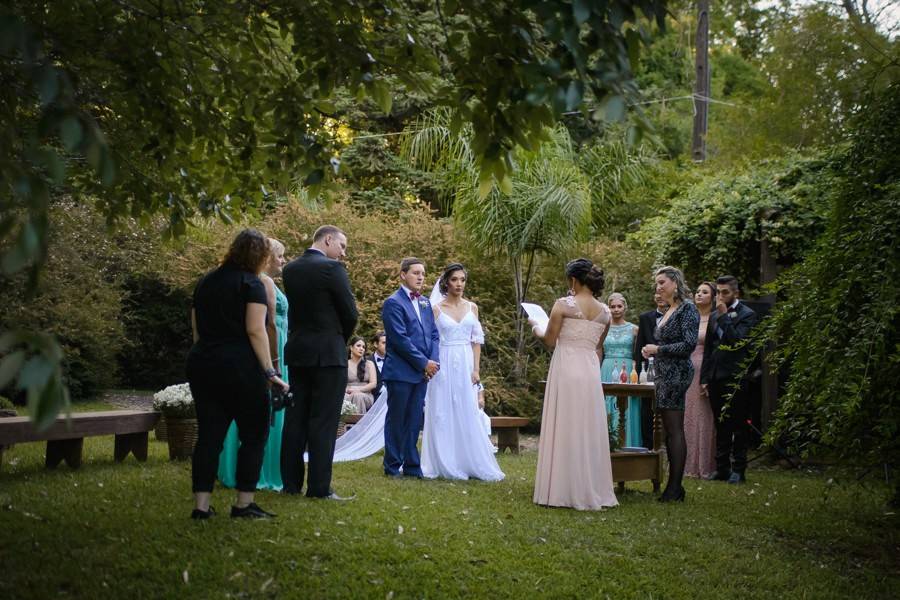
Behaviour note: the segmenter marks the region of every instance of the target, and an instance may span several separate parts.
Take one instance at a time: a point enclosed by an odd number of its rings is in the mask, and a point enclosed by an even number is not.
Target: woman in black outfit
[[[236,477],[237,501],[230,512],[232,517],[265,518],[273,517],[253,502],[269,428],[269,405],[267,395],[267,382],[287,392],[289,386],[278,377],[272,365],[266,328],[267,297],[264,284],[258,277],[270,255],[269,240],[255,229],[244,229],[234,239],[221,265],[201,279],[194,291],[192,314],[194,344],[187,358],[187,376],[196,407],[198,426],[198,440],[193,454],[192,481],[195,503],[191,518],[204,520],[216,513],[209,505],[218,466],[218,460],[226,434],[232,420],[236,421],[241,444],[238,452]]]
[[[655,379],[657,408],[661,410],[666,436],[666,446],[670,465],[667,485],[659,500],[664,502],[685,500],[685,492],[682,483],[687,451],[684,430],[685,394],[691,383],[694,369],[690,357],[697,343],[700,317],[698,311],[690,299],[691,295],[681,271],[674,267],[666,266],[657,270],[654,276],[656,291],[669,306],[656,329],[655,335],[657,344],[646,344],[642,350],[643,358],[655,357],[656,372]]]

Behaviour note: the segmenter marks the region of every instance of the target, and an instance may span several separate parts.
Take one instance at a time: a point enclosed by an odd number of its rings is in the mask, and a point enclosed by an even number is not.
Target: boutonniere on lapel
[[[731,312],[727,313],[730,318],[736,318],[737,314],[736,310]]]
[[[429,307],[429,300],[426,298],[419,298],[418,302],[421,309],[428,309]]]

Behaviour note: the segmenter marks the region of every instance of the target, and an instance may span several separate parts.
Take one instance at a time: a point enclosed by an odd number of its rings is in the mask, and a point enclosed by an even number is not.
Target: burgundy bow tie
[[[411,300],[414,300],[422,296],[421,295],[420,293],[415,291],[412,291],[408,293]]]

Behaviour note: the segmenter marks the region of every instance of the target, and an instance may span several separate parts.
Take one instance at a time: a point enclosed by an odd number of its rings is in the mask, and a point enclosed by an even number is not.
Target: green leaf
[[[481,200],[485,199],[490,193],[493,187],[493,179],[489,169],[482,172],[479,177],[479,181],[478,198]]]
[[[33,396],[31,388],[29,392],[29,411],[35,424],[36,429],[43,430],[53,424],[58,414],[68,407],[70,403],[67,389],[63,386],[58,371],[49,379],[46,385]]]
[[[72,116],[66,116],[61,122],[59,126],[60,137],[66,149],[71,152],[76,150],[83,138],[83,134],[82,125],[76,117]]]
[[[379,106],[383,113],[388,114],[390,113],[392,105],[392,97],[389,88],[385,82],[380,80],[375,82],[371,85],[370,94],[371,96]]]
[[[605,109],[605,116],[606,120],[614,122],[621,121],[624,117],[626,107],[625,100],[621,95],[612,95],[607,97],[603,104]]]
[[[503,194],[507,195],[511,195],[513,191],[513,183],[511,178],[506,173],[500,182],[500,189]]]
[[[572,80],[569,85],[566,94],[566,102],[567,110],[574,110],[580,105],[583,95],[583,86],[582,82],[576,80]]]
[[[42,67],[37,77],[39,80],[39,92],[41,104],[47,106],[55,100],[59,91],[59,79],[55,68],[49,65]]]
[[[26,357],[26,353],[23,349],[7,355],[0,363],[0,389],[4,389],[8,384],[19,372]]]
[[[50,360],[44,356],[39,354],[31,357],[24,365],[19,372],[18,386],[23,389],[40,388],[44,386],[54,370],[56,365]]]
[[[573,14],[577,23],[580,25],[587,21],[590,17],[591,13],[591,8],[589,2],[586,0],[574,0],[573,5]]]

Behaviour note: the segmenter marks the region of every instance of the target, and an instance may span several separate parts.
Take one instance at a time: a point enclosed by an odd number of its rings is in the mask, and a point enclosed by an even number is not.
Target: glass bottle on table
[[[649,359],[647,379],[647,383],[653,383],[655,379],[655,374],[656,376],[655,369],[654,358],[651,356]]]
[[[628,374],[625,362],[623,360],[620,372],[618,382],[624,384],[628,382]]]
[[[639,382],[639,378],[638,374],[636,370],[636,362],[632,360],[632,369],[629,378],[630,384],[636,384]]]
[[[643,361],[642,368],[639,378],[639,383],[644,384],[648,383],[648,372],[649,368],[648,365],[648,361]]]

